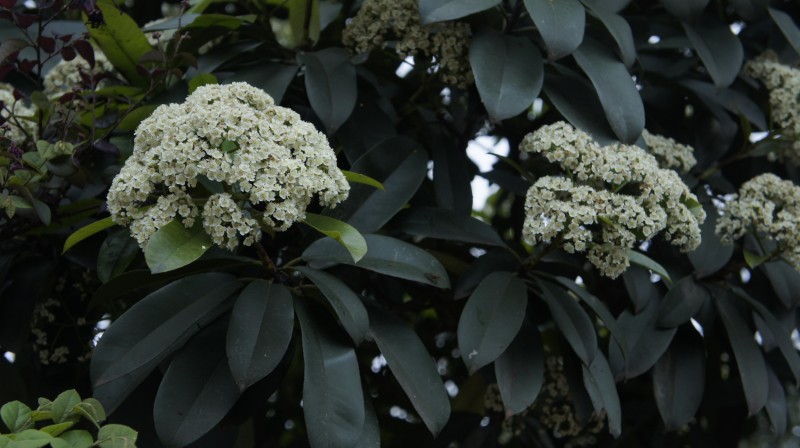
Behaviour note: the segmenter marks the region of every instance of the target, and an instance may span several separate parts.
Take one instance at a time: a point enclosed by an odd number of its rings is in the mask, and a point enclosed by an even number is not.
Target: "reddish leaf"
[[[88,62],[91,67],[95,67],[95,57],[94,50],[87,40],[80,39],[73,42],[73,46],[80,56]]]
[[[38,43],[39,47],[47,53],[50,54],[54,53],[56,48],[56,43],[54,38],[45,36],[39,36]]]
[[[36,15],[32,14],[14,14],[14,20],[17,25],[22,29],[26,29],[38,20],[40,18]]]
[[[0,0],[0,7],[8,9],[10,9],[14,7],[16,3],[16,0]]]
[[[69,61],[73,60],[76,56],[76,54],[75,50],[71,47],[63,47],[61,50],[61,56],[62,56],[64,60]]]

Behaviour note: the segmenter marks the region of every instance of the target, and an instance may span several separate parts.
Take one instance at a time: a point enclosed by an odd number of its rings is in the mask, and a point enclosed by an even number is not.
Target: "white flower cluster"
[[[794,165],[800,165],[800,70],[781,64],[774,53],[768,52],[749,62],[744,65],[744,73],[762,81],[769,91],[769,97],[771,109],[771,118],[779,128],[781,133],[791,142],[791,147],[784,154]]]
[[[729,244],[749,232],[769,239],[777,243],[780,256],[796,269],[800,271],[800,188],[788,180],[783,180],[770,172],[753,178],[742,185],[737,196],[725,205],[724,214],[717,223],[716,232],[725,244]]]
[[[13,93],[14,88],[11,85],[0,83],[0,100],[3,104],[0,115],[6,122],[0,128],[0,136],[3,136],[16,143],[20,143],[26,138],[26,134],[35,139],[38,132],[38,126],[36,122],[33,118],[36,112],[36,107],[32,104],[26,105],[24,101],[17,101]]]
[[[421,25],[417,0],[365,0],[357,14],[343,32],[343,42],[358,52],[363,52],[387,46],[387,41],[395,41],[395,50],[398,55],[404,58],[408,56],[421,56],[434,58],[439,67],[439,73],[445,83],[462,87],[466,87],[474,82],[468,59],[471,29],[468,24],[459,22],[449,22]]]
[[[523,228],[523,236],[533,243],[557,241],[568,252],[587,252],[588,260],[599,269],[603,275],[614,278],[624,272],[630,264],[626,252],[635,246],[635,242],[649,240],[663,230],[665,239],[685,253],[695,249],[700,243],[700,225],[706,217],[696,198],[673,170],[660,168],[655,158],[639,147],[619,144],[602,147],[588,135],[563,122],[558,122],[541,128],[525,137],[520,147],[524,151],[542,154],[548,161],[558,164],[565,173],[565,177],[546,176],[541,178],[529,189],[526,200],[526,218]]]
[[[112,183],[107,197],[108,207],[115,222],[130,226],[131,233],[143,247],[157,229],[176,218],[189,228],[200,215],[205,230],[217,245],[232,250],[238,247],[240,235],[245,245],[250,245],[261,238],[261,227],[282,231],[305,217],[305,211],[315,194],[321,204],[333,207],[347,197],[350,187],[336,164],[336,157],[324,136],[292,110],[277,106],[268,94],[246,83],[233,83],[228,85],[209,85],[198,88],[181,104],[162,105],[136,129],[133,153]]]
[[[45,75],[44,82],[44,92],[46,96],[61,95],[71,90],[74,86],[81,85],[82,81],[81,74],[91,76],[95,76],[104,73],[114,72],[114,67],[103,52],[98,49],[94,49],[95,62],[95,66],[91,67],[89,63],[81,57],[76,57],[69,61],[63,60],[58,63]]]
[[[644,129],[642,135],[650,153],[654,155],[661,167],[673,169],[682,172],[689,172],[697,162],[694,156],[694,149],[690,146],[677,143],[674,139],[657,134],[653,134]]]

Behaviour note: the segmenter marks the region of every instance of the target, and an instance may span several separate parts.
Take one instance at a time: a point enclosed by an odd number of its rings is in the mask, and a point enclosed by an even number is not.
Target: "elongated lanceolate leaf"
[[[539,51],[528,38],[515,37],[489,30],[479,34],[471,40],[469,57],[475,80],[481,99],[491,117],[498,121],[513,117],[528,109],[540,92],[543,80],[543,65]]]
[[[676,327],[688,321],[695,315],[706,302],[709,297],[708,292],[700,285],[695,282],[694,278],[690,275],[678,281],[674,284],[661,303],[658,313],[658,325],[669,328]]]
[[[660,302],[657,298],[652,301],[639,313],[635,315],[626,310],[618,316],[617,322],[627,341],[628,354],[625,358],[615,342],[609,344],[609,358],[610,364],[617,380],[621,380],[636,377],[648,371],[668,348],[677,330],[676,328],[663,328],[657,324]]]
[[[620,57],[623,62],[627,67],[631,67],[635,61],[637,56],[634,39],[631,28],[627,21],[621,16],[615,13],[602,4],[599,4],[590,8],[591,13],[600,20],[616,43]],[[600,1],[597,3],[604,3]]]
[[[630,249],[627,254],[631,263],[642,267],[649,270],[658,275],[663,279],[666,284],[671,284],[671,278],[666,269],[657,262],[649,257],[639,252]]]
[[[600,318],[611,334],[620,346],[624,357],[627,357],[627,343],[625,339],[624,334],[618,325],[616,320],[607,308],[603,302],[580,286],[573,281],[564,277],[557,277],[556,280],[560,283],[565,286],[577,296],[582,301]]]
[[[63,247],[62,254],[66,252],[76,244],[93,235],[116,225],[110,216],[89,224],[79,229],[70,235],[66,240]]]
[[[619,437],[621,433],[621,407],[615,381],[608,362],[602,352],[598,352],[589,366],[583,366],[583,374],[584,384],[592,402],[595,412],[599,413],[600,410],[605,410],[610,434],[615,437]]]
[[[365,419],[364,399],[355,351],[347,342],[345,338],[336,333],[336,327],[328,324],[322,310],[307,300],[299,300],[296,304],[296,309],[301,328],[304,366],[303,408],[309,441],[312,448],[333,448],[355,446],[362,433]]]
[[[744,53],[742,45],[738,37],[732,32],[727,24],[715,20],[707,19],[695,26],[683,22],[683,27],[714,83],[719,87],[726,87],[733,83],[739,73],[744,60]]]
[[[690,21],[695,17],[701,14],[706,5],[708,4],[709,0],[661,0],[662,4],[667,11],[684,21]]]
[[[303,254],[303,259],[315,268],[323,268],[338,264],[348,264],[391,276],[419,282],[442,288],[450,288],[449,278],[446,271],[439,261],[427,252],[413,245],[394,238],[378,235],[363,235],[369,248],[367,253],[358,263],[354,263],[350,255],[341,245],[330,239],[317,240],[309,246]]]
[[[701,243],[699,247],[688,254],[690,261],[695,269],[697,278],[703,278],[716,272],[728,263],[733,253],[734,245],[724,245],[715,231],[716,223],[718,219],[718,214],[716,210],[713,206],[709,205],[704,207],[706,214],[706,218],[701,227]]]
[[[352,226],[346,223],[330,217],[307,212],[303,222],[325,235],[330,237],[342,245],[350,254],[356,263],[365,255],[368,249],[366,242],[361,234]]]
[[[669,430],[677,430],[690,421],[694,416],[701,403],[703,395],[705,382],[705,367],[706,361],[702,338],[695,331],[682,329],[674,339],[669,349],[665,352],[654,366],[652,376],[653,388],[656,404],[665,426]]]
[[[388,366],[403,389],[422,420],[434,436],[438,435],[449,419],[450,413],[450,403],[442,380],[430,355],[416,333],[390,312],[375,304],[368,307],[370,322],[370,333],[387,362]]]
[[[226,339],[228,362],[233,377],[240,391],[243,391],[272,372],[282,360],[291,339],[294,326],[294,312],[292,295],[284,286],[263,280],[253,280],[239,295],[232,311]]]
[[[488,9],[500,3],[500,0],[419,0],[419,6],[420,16],[422,24],[426,24],[439,21],[452,20],[464,17],[468,15]]]
[[[329,133],[333,132],[343,124],[354,110],[357,96],[356,81],[356,70],[352,63],[348,52],[340,48],[328,48],[317,52],[300,53],[297,57],[299,63],[305,66],[305,84],[308,97],[314,111],[325,125]]]
[[[790,45],[794,48],[798,55],[800,55],[800,29],[790,15],[784,12],[774,8],[768,8],[771,17],[786,38]]]
[[[753,332],[739,313],[733,303],[731,294],[726,291],[719,290],[714,295],[715,302],[717,309],[726,329],[728,336],[739,371],[750,416],[754,415],[762,409],[768,400],[768,376],[766,364],[762,353],[753,337]]]
[[[344,283],[335,277],[325,272],[307,267],[298,267],[294,268],[302,273],[319,288],[336,314],[344,328],[357,345],[361,343],[369,330],[369,320],[367,312],[358,296]]]
[[[197,440],[216,426],[234,405],[239,397],[239,391],[228,367],[225,345],[225,321],[218,322],[193,337],[169,364],[155,398],[153,413],[155,427],[160,439],[167,447],[184,447]]]
[[[585,29],[585,10],[582,4],[577,0],[525,0],[524,3],[534,23],[545,42],[549,55],[549,59],[554,60],[570,54],[582,43]]]
[[[412,235],[483,245],[502,247],[506,245],[493,228],[484,222],[470,216],[466,216],[448,209],[421,206],[411,208],[398,216],[397,227],[406,233]]]
[[[543,281],[538,283],[542,292],[541,297],[549,308],[554,320],[576,354],[580,358],[584,365],[590,365],[598,351],[596,332],[592,321],[578,303],[560,287]]]
[[[527,288],[523,281],[512,274],[505,272],[496,272],[487,276],[468,299],[460,317],[457,331],[459,348],[462,354],[462,358],[471,373],[492,362],[505,351],[514,339],[522,324],[527,304]]]
[[[495,374],[507,416],[514,415],[525,410],[534,402],[544,383],[544,376],[545,362],[541,336],[537,328],[532,323],[525,321],[511,344],[495,362]]]
[[[233,304],[225,301],[241,285],[234,276],[220,273],[207,273],[186,277],[174,282],[150,294],[138,302],[109,326],[94,351],[91,362],[91,377],[95,396],[110,414],[150,373],[161,362],[182,346],[188,338],[210,323]]]

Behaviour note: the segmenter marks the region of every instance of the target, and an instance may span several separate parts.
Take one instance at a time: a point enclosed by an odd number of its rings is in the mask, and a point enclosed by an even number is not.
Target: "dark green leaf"
[[[475,218],[462,215],[450,210],[439,208],[421,206],[411,208],[400,216],[397,222],[397,227],[404,232],[411,235],[469,243],[481,245],[498,246],[505,247],[504,243],[491,226]]]
[[[797,54],[800,55],[800,29],[789,14],[774,8],[769,8],[769,13],[771,17],[783,34],[789,43],[794,49]]]
[[[492,30],[487,30],[474,37],[470,45],[469,59],[481,99],[489,114],[494,120],[499,121],[516,116],[530,107],[540,92],[543,80],[543,65],[539,51],[533,43],[527,38],[509,36]]]
[[[108,424],[99,429],[97,437],[97,445],[100,448],[135,448],[135,444],[138,436],[137,432],[131,428],[120,424]]]
[[[430,355],[416,333],[390,312],[373,304],[368,307],[370,322],[370,333],[393,373],[423,421],[434,436],[438,434],[448,421],[450,414],[450,403],[444,386]]]
[[[369,320],[367,312],[358,296],[347,285],[328,273],[306,267],[294,268],[302,273],[319,288],[331,306],[345,329],[356,345],[361,343],[369,330]]]
[[[634,306],[634,311],[638,313],[648,306],[651,301],[658,300],[660,296],[658,289],[655,284],[651,281],[651,276],[649,271],[639,266],[631,266],[623,273],[623,280],[630,299]]]
[[[297,57],[299,63],[305,66],[305,84],[308,97],[313,109],[325,125],[329,133],[333,132],[343,124],[353,111],[356,103],[357,94],[356,85],[356,70],[351,62],[349,53],[342,48],[329,48],[316,52],[299,53]]]
[[[351,256],[342,246],[330,239],[321,238],[308,247],[303,254],[303,259],[313,267],[325,267],[337,264],[348,264],[391,276],[424,283],[441,288],[450,288],[450,282],[447,273],[438,260],[423,250],[413,245],[394,238],[378,235],[364,235],[369,249],[366,255],[357,263],[353,263]]]
[[[590,134],[594,140],[603,145],[609,144],[615,141],[614,133],[607,121],[598,119],[604,112],[594,87],[583,78],[573,72],[565,70],[563,75],[547,73],[543,89],[548,98],[559,112],[574,126]]]
[[[663,354],[653,368],[653,388],[656,404],[665,426],[669,430],[678,430],[690,421],[694,416],[702,401],[705,382],[705,355],[702,338],[694,330],[681,330],[676,337],[667,352]]]
[[[666,284],[671,284],[671,279],[665,268],[649,257],[640,252],[633,250],[629,250],[627,254],[631,263],[640,266],[653,272],[654,273],[659,275]]]
[[[144,249],[145,261],[153,274],[167,272],[185,266],[198,259],[214,244],[204,228],[202,221],[198,219],[191,228],[187,228],[176,219],[161,227],[148,241]]]
[[[557,1],[547,0],[523,0],[528,11],[544,41],[548,51],[549,59],[554,60],[571,54],[583,41],[585,25],[585,9],[578,0],[561,0]]]
[[[352,226],[346,223],[330,217],[307,212],[303,222],[323,234],[330,237],[342,245],[350,254],[355,264],[362,259],[366,253],[368,249],[366,242],[361,234]]]
[[[560,283],[565,286],[577,296],[582,301],[601,319],[621,348],[623,356],[627,358],[627,343],[621,330],[617,324],[616,320],[608,310],[603,302],[580,286],[571,280],[564,277],[557,277],[556,280]]]
[[[589,366],[583,366],[583,371],[584,385],[589,395],[596,412],[599,413],[600,409],[605,409],[610,434],[616,438],[621,434],[621,407],[619,397],[613,375],[608,362],[602,352],[598,352]]]
[[[597,6],[590,6],[590,12],[600,20],[614,40],[616,42],[620,57],[623,62],[627,67],[631,67],[634,63],[637,56],[636,49],[632,32],[630,25],[623,17],[608,9],[608,6],[599,3]]]
[[[710,83],[691,79],[684,79],[679,82],[692,91],[705,101],[714,103],[737,115],[741,114],[747,118],[747,120],[761,130],[767,130],[767,120],[761,108],[751,99],[747,96],[737,91],[727,88],[720,88]]]
[[[632,0],[582,0],[582,3],[590,7],[595,8],[603,8],[607,11],[617,13],[622,10],[630,4]]]
[[[676,327],[689,321],[701,308],[709,297],[709,295],[705,288],[696,283],[692,275],[689,275],[676,282],[671,288],[660,305],[658,313],[658,325],[669,328]]]
[[[422,25],[434,22],[451,20],[461,18],[471,14],[485,10],[498,4],[501,0],[420,0],[419,5],[420,16]]]
[[[525,321],[511,344],[495,361],[495,374],[507,417],[517,414],[527,409],[534,402],[544,383],[545,359],[541,336],[537,328],[529,322]]]
[[[761,18],[767,11],[767,7],[769,3],[769,0],[730,0],[730,3],[739,15],[748,20],[753,20]]]
[[[151,104],[153,105],[144,105],[133,110],[126,114],[117,127],[117,130],[122,131],[134,131],[142,121],[150,116],[159,105]]]
[[[706,214],[706,218],[704,222],[701,226],[701,243],[699,247],[688,254],[690,260],[696,271],[697,278],[701,278],[706,277],[716,272],[728,263],[733,253],[734,248],[733,245],[724,245],[716,234],[715,230],[718,214],[715,207],[711,206],[704,207]]]
[[[769,280],[773,290],[784,306],[789,310],[800,303],[800,273],[784,261],[780,260],[765,263],[760,267]]]
[[[64,243],[64,248],[61,252],[62,254],[70,249],[75,245],[95,234],[99,233],[108,228],[116,225],[110,216],[84,226],[72,233]]]
[[[134,84],[140,87],[148,87],[150,82],[147,76],[138,72],[136,68],[142,56],[153,50],[144,34],[133,19],[118,8],[113,0],[98,0],[97,5],[103,16],[104,26],[94,27],[87,23],[87,28],[91,37],[115,68]],[[84,14],[84,22],[89,21]]]
[[[740,375],[748,408],[749,417],[754,415],[762,409],[768,400],[768,377],[766,365],[763,355],[753,337],[753,333],[732,302],[732,296],[726,291],[720,291],[714,295],[717,309],[727,331],[730,342]]]
[[[299,68],[297,65],[286,65],[270,62],[253,65],[239,70],[232,76],[224,80],[223,84],[234,82],[246,82],[267,92],[274,100],[276,104],[280,104],[285,93],[288,87],[296,75]]]
[[[310,444],[313,448],[354,446],[361,434],[365,423],[364,399],[355,351],[327,322],[327,317],[307,300],[298,300],[296,306],[297,315],[301,326],[304,364],[303,409]]]
[[[239,391],[229,369],[226,354],[225,321],[220,321],[195,335],[170,363],[156,394],[153,412],[156,430],[161,441],[167,446],[184,447],[197,440],[217,425],[239,398]]]
[[[473,177],[471,163],[465,155],[463,149],[455,146],[453,141],[445,136],[440,128],[436,133],[436,128],[432,126],[425,132],[430,136],[428,145],[433,163],[433,185],[437,206],[454,211],[464,216],[470,215],[473,207],[473,196],[470,184]]]
[[[383,140],[356,161],[352,166],[352,170],[365,174],[381,182],[384,186],[384,190],[377,190],[371,186],[353,185],[347,200],[330,212],[333,217],[347,222],[363,233],[370,233],[379,229],[400,210],[417,191],[427,172],[427,154],[416,142],[406,137],[393,137]]]
[[[786,433],[787,425],[787,397],[783,386],[780,380],[771,368],[768,367],[769,390],[768,395],[768,399],[765,408],[766,413],[769,419],[771,428],[774,434],[780,437]]]
[[[120,229],[119,231],[111,233],[105,240],[99,249],[97,261],[97,274],[99,279],[104,283],[124,272],[139,252],[139,247],[135,239],[131,237],[127,229]]]
[[[366,394],[364,400],[365,414],[364,427],[355,448],[380,448],[380,430],[376,414],[370,399]]]
[[[738,37],[730,29],[728,25],[717,20],[707,19],[694,26],[687,23],[682,23],[686,33],[715,84],[719,87],[726,87],[733,83],[740,71],[744,58],[743,47]]]
[[[94,395],[103,405],[108,412],[113,412],[131,391],[139,385],[158,364],[178,349],[194,334],[222,314],[232,304],[224,302],[240,285],[235,277],[220,273],[207,273],[186,277],[174,282],[150,294],[137,303],[110,325],[94,350],[91,362],[91,372]]]
[[[703,10],[709,1],[710,0],[660,0],[665,9],[673,15],[684,21],[689,21],[701,14]]]
[[[284,355],[291,339],[294,326],[294,315],[292,294],[283,286],[263,280],[254,280],[240,293],[232,310],[226,341],[228,364],[236,384],[241,392],[266,376],[277,367]]]
[[[10,432],[20,432],[32,426],[33,424],[31,413],[31,409],[26,405],[18,401],[13,401],[3,405],[0,409],[0,417]]]
[[[513,273],[519,268],[520,262],[514,257],[510,251],[498,249],[490,250],[474,261],[464,273],[460,277],[454,289],[454,298],[460,299],[470,295],[480,282],[488,275],[493,272],[502,271]]]
[[[632,314],[626,310],[618,316],[617,322],[626,340],[628,350],[627,357],[624,357],[616,342],[609,343],[609,360],[618,380],[631,378],[641,375],[653,366],[667,349],[677,330],[676,328],[666,329],[659,327],[657,323],[660,306],[659,300],[652,300],[639,314]]]
[[[541,297],[550,309],[553,319],[576,354],[580,358],[584,365],[590,365],[598,352],[596,331],[593,322],[576,300],[560,287],[543,281],[538,283],[542,292]]]
[[[640,137],[645,121],[644,108],[641,97],[633,81],[624,64],[618,61],[611,52],[590,40],[586,40],[573,54],[576,61],[589,78],[594,86],[608,121],[616,136],[624,143],[633,143]]]
[[[518,277],[506,272],[496,272],[487,276],[481,283],[467,301],[459,320],[457,333],[459,348],[462,354],[462,358],[471,373],[492,362],[505,351],[514,339],[522,324],[527,304],[527,287]]]
[[[766,306],[753,298],[741,289],[737,288],[732,290],[737,296],[743,299],[750,304],[762,318],[769,334],[764,336],[770,336],[781,352],[795,379],[796,383],[800,384],[800,356],[789,333],[785,329],[781,323]]]

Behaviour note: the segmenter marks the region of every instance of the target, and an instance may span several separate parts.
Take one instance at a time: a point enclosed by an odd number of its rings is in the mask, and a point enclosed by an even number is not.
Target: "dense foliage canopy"
[[[785,0],[200,0],[177,2],[91,0],[0,0],[0,355],[0,447],[159,447],[331,447],[656,446],[772,444],[791,433],[798,421],[800,262],[800,2]],[[485,204],[471,184],[491,185]],[[482,169],[475,154],[492,160]]]

